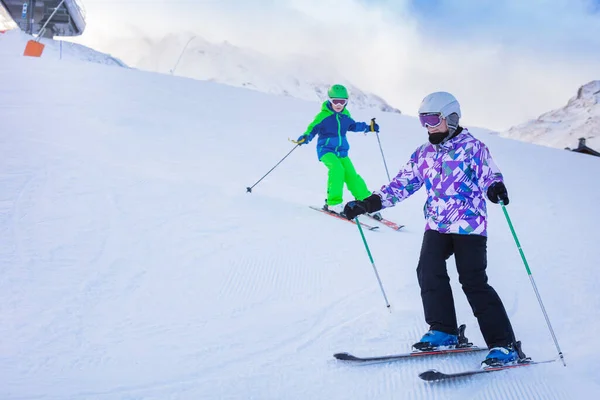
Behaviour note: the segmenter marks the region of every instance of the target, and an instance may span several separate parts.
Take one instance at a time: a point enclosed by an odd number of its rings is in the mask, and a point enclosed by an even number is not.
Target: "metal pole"
[[[252,189],[260,182],[271,172],[282,162],[297,148],[301,145],[297,144],[273,167],[262,177],[255,183],[251,186],[246,188],[246,189],[248,193],[252,193]]]
[[[388,180],[388,182],[391,182],[391,180],[388,169],[387,165],[383,151],[380,139],[378,133],[379,132],[374,131],[375,118],[371,118],[370,128],[371,132],[375,132],[378,142],[383,161],[387,176]]]
[[[33,6],[34,0],[29,0],[28,5],[28,16],[29,14],[28,23],[28,28],[27,30],[30,35],[33,35],[34,12]]]
[[[65,1],[66,0],[61,0],[61,1],[47,20],[43,26],[38,34],[38,42],[41,37],[42,37],[46,27],[50,21],[56,13],[61,6],[62,6]]]
[[[499,200],[501,206],[516,244],[521,257],[524,264],[531,283],[544,316],[548,327],[558,352],[560,358],[564,365],[566,366],[563,354],[558,343],[557,339],[544,306],[531,272],[520,243],[518,239],[515,231],[503,201]]]
[[[377,132],[375,132],[376,134],[380,149],[383,161],[387,176],[388,180],[388,182],[391,182],[391,180],[388,169],[387,165],[382,148],[379,136]]]
[[[354,221],[358,227],[369,258],[374,271],[382,293],[387,307],[391,313],[391,307],[389,303],[381,281],[371,253],[365,237],[362,228],[361,224],[357,216]]]
[[[171,75],[174,75],[176,69],[180,62],[185,51],[187,47],[191,42],[193,40],[197,37],[195,36],[191,37],[184,47],[174,67],[171,71]]]

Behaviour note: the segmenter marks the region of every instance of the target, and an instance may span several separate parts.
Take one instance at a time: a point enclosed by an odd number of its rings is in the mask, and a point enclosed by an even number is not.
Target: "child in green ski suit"
[[[305,133],[298,138],[297,145],[308,144],[318,134],[317,150],[318,158],[328,168],[327,199],[323,209],[341,214],[343,210],[343,192],[345,182],[348,189],[357,200],[362,200],[371,195],[363,179],[356,171],[348,155],[349,145],[346,136],[347,131],[362,132],[374,131],[379,133],[379,127],[374,121],[370,124],[354,121],[346,107],[349,98],[347,89],[343,85],[335,84],[328,91],[329,99],[322,104],[321,110],[314,120],[308,127]]]

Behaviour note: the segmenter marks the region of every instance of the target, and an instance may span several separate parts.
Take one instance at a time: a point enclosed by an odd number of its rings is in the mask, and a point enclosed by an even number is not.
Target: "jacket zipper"
[[[342,143],[341,138],[341,125],[339,119],[339,113],[336,113],[336,119],[338,127],[338,146],[336,146],[335,152],[338,153],[338,149],[340,145],[341,146]]]

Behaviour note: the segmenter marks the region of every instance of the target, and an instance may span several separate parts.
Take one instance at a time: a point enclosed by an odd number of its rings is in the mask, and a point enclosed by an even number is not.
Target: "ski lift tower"
[[[57,36],[79,36],[84,32],[86,25],[86,17],[85,10],[82,3],[78,0],[0,0],[0,6],[4,8],[11,17],[20,28],[31,35],[40,35],[43,37],[51,38]]]

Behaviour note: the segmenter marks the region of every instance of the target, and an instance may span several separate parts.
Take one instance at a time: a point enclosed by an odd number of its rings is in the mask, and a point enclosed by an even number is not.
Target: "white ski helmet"
[[[461,112],[459,103],[453,95],[447,92],[435,92],[426,96],[422,101],[418,111],[419,114],[432,113],[440,113],[443,118],[447,118],[451,114],[456,113],[460,119],[461,115]]]

